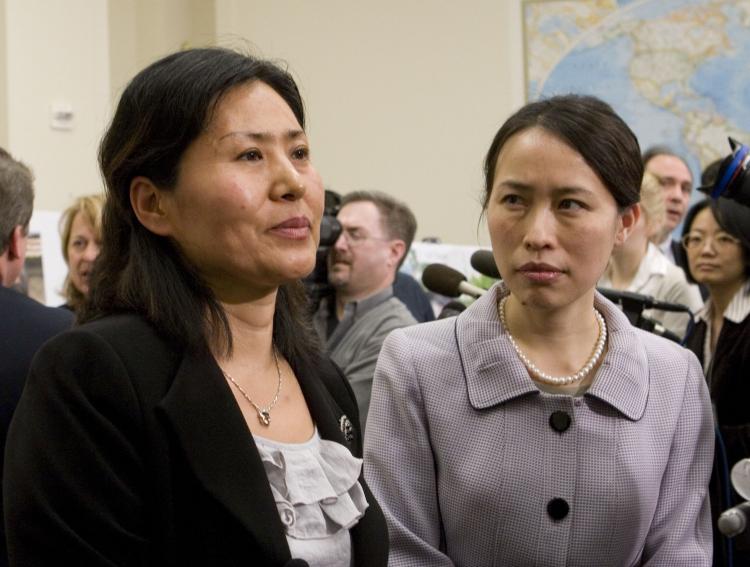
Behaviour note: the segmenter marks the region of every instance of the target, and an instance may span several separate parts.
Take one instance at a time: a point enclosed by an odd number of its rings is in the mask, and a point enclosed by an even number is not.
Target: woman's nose
[[[288,157],[284,156],[278,158],[274,161],[272,174],[273,178],[273,193],[275,197],[290,200],[296,200],[302,197],[305,193],[307,188],[303,177]]]
[[[528,218],[523,241],[524,246],[529,249],[536,250],[542,249],[547,247],[552,243],[554,230],[554,217],[548,209],[544,208],[529,211]]]
[[[100,252],[100,245],[93,242],[89,242],[84,251],[84,258],[88,261],[93,262],[98,256]]]

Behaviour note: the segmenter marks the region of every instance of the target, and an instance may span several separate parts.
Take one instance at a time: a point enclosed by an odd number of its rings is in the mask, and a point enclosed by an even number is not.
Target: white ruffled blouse
[[[342,445],[325,439],[321,439],[316,429],[310,440],[299,444],[282,443],[256,436],[255,441],[268,478],[281,521],[285,528],[287,541],[293,558],[305,559],[311,567],[322,566],[347,567],[351,566],[351,542],[349,531],[360,520],[368,506],[363,490],[358,480],[362,466],[362,460],[355,457]]]

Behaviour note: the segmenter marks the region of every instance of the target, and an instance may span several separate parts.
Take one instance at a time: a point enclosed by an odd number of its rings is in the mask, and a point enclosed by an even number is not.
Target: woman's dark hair
[[[750,278],[750,208],[739,204],[729,199],[721,197],[717,199],[707,198],[692,205],[684,219],[682,235],[683,237],[690,232],[693,223],[697,215],[703,210],[710,207],[712,213],[719,227],[725,232],[738,239],[743,253],[744,271],[746,278]],[[688,262],[686,268],[686,277],[690,283],[699,283],[693,278]]]
[[[189,263],[172,240],[152,233],[139,222],[130,204],[130,185],[135,176],[145,176],[163,190],[173,189],[177,181],[181,159],[186,150],[208,125],[223,96],[236,87],[260,80],[276,91],[289,106],[303,129],[305,124],[303,104],[298,88],[290,74],[273,63],[221,48],[187,49],[165,57],[137,74],[123,92],[112,121],[100,144],[99,163],[106,185],[107,195],[102,224],[102,251],[94,268],[90,297],[79,318],[82,323],[114,312],[134,312],[143,316],[170,340],[189,348],[212,348],[229,355],[232,349],[232,336],[224,310],[195,267]],[[317,345],[309,320],[305,290],[300,282],[281,286],[277,295],[273,334],[275,347],[293,364],[314,359]]]
[[[528,104],[511,116],[501,127],[495,136],[486,156],[484,169],[485,177],[485,187],[482,203],[483,212],[487,209],[493,188],[496,165],[500,152],[508,140],[517,133],[533,127],[539,127],[555,136],[578,152],[595,172],[614,198],[621,210],[638,202],[644,169],[637,137],[608,104],[595,97],[578,95],[565,95],[553,97]]]

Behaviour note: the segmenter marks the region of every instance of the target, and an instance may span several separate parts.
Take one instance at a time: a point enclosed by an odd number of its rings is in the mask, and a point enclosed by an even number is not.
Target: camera
[[[710,195],[714,199],[721,197],[731,199],[743,205],[750,206],[750,148],[730,137],[728,139],[732,152],[721,163],[712,183],[699,188],[699,190]]]
[[[316,252],[316,261],[314,269],[303,281],[308,296],[310,300],[310,305],[313,313],[317,310],[320,303],[323,298],[333,294],[333,289],[328,282],[327,258],[331,248],[338,239],[342,231],[342,227],[336,217],[340,209],[341,195],[332,190],[326,189],[325,194],[324,214],[321,220],[319,247]]]

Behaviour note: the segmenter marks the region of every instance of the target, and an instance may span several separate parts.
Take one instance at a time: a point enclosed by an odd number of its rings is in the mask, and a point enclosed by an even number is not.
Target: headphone
[[[729,142],[733,152],[724,159],[719,169],[711,194],[712,199],[724,196],[745,204],[750,204],[750,147],[744,145],[729,137]]]

